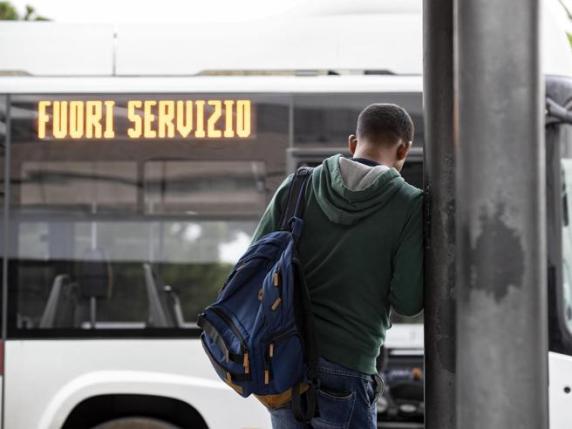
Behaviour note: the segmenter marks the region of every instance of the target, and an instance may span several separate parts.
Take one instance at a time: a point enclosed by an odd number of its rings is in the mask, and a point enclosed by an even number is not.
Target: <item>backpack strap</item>
[[[318,409],[316,388],[310,384],[309,388],[303,393],[301,393],[300,386],[299,384],[293,387],[292,402],[291,408],[297,422],[301,423],[305,429],[311,428],[311,420],[318,415]]]
[[[297,302],[301,305],[297,309],[297,318],[301,321],[303,329],[301,331],[305,354],[304,359],[308,368],[308,373],[309,389],[305,392],[301,394],[299,390],[295,390],[292,400],[292,411],[297,421],[307,425],[311,419],[319,414],[317,399],[317,391],[319,388],[319,381],[317,369],[319,357],[319,353],[316,334],[314,319],[311,306],[311,300],[308,288],[304,277],[302,264],[298,258],[294,256],[293,263],[295,282],[299,298]]]
[[[304,357],[308,370],[307,376],[309,384],[308,389],[302,393],[300,385],[294,386],[291,405],[293,414],[298,422],[303,423],[304,427],[308,427],[310,420],[318,414],[317,391],[319,384],[317,369],[319,355],[309,292],[304,278],[302,265],[296,256],[292,259],[294,271],[295,281],[295,292],[300,299],[296,300],[299,304],[296,309],[296,317],[300,324],[303,344],[304,344]],[[312,174],[313,168],[307,167],[299,167],[294,175],[288,193],[287,204],[282,216],[280,224],[282,230],[292,230],[296,238],[299,234],[296,225],[301,226],[302,222],[291,222],[293,218],[303,219],[306,186]]]
[[[309,167],[299,167],[294,175],[289,188],[286,207],[283,211],[280,223],[280,230],[290,230],[290,219],[295,216],[301,219],[303,218],[304,204],[304,200],[306,185],[311,175],[313,168]]]

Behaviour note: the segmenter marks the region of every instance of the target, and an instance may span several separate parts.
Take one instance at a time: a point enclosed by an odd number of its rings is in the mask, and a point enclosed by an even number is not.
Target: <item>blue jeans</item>
[[[317,392],[319,415],[311,420],[311,428],[316,429],[377,429],[377,422],[376,404],[378,395],[382,392],[382,381],[380,377],[364,374],[329,361],[321,357],[318,366],[318,372],[320,383],[320,388]],[[303,429],[304,425],[296,421],[290,407],[286,407],[271,411],[272,429]]]

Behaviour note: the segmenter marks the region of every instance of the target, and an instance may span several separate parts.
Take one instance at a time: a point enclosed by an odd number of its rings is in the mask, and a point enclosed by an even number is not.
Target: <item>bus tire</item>
[[[116,419],[97,425],[91,429],[181,429],[180,427],[164,421],[152,418],[144,417],[127,417]]]

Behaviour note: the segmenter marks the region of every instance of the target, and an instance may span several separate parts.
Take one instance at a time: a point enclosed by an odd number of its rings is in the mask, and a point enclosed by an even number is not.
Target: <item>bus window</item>
[[[562,310],[564,314],[563,319],[570,333],[572,333],[572,225],[570,222],[570,216],[572,213],[572,159],[568,158],[562,158],[562,164],[563,172],[562,176],[563,180],[563,209],[564,213],[563,218],[562,241],[563,270],[562,281]]]
[[[302,94],[294,96],[294,144],[307,147],[333,147],[337,146],[346,147],[348,135],[355,133],[356,120],[361,110],[368,105],[374,103],[395,103],[405,108],[410,114],[415,125],[415,133],[414,146],[422,147],[423,126],[421,93],[390,93],[376,94],[368,93],[366,94]]]
[[[6,192],[4,176],[5,166],[5,157],[7,145],[8,117],[7,113],[8,107],[7,97],[3,95],[0,95],[0,213],[3,213],[0,217],[0,239],[3,243],[6,235],[4,230],[5,202],[5,198]],[[4,289],[4,246],[0,250],[0,280],[0,292]],[[3,293],[0,293],[0,332],[4,331],[1,328],[3,324]]]
[[[141,332],[151,336],[154,328],[182,329],[195,327],[196,316],[216,295],[233,265],[247,247],[259,218],[277,186],[285,175],[285,155],[288,144],[288,124],[289,100],[287,96],[233,96],[185,94],[162,96],[126,95],[14,96],[12,105],[19,115],[12,118],[13,132],[11,158],[11,227],[9,284],[10,298],[9,328],[11,336],[56,335],[108,335]]]

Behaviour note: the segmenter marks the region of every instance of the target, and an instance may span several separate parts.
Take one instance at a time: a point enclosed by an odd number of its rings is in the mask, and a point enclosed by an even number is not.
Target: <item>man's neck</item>
[[[377,166],[381,165],[378,162],[370,159],[365,158],[361,158],[353,156],[352,160],[371,167]]]
[[[360,159],[369,161],[373,163],[385,165],[391,167],[394,165],[387,157],[382,154],[378,153],[371,153],[367,151],[359,151],[357,149],[353,156],[354,159]]]

